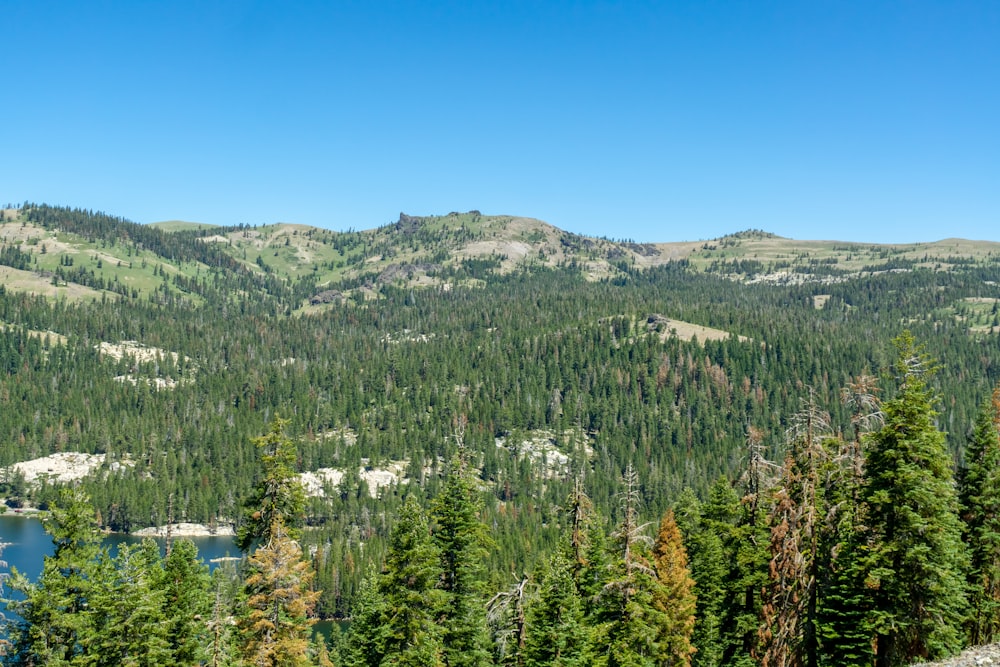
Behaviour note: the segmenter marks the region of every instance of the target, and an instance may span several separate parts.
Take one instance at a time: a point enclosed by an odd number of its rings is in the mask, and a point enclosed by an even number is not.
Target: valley
[[[600,515],[600,530],[609,535],[623,518],[624,472],[633,470],[636,520],[657,519],[686,499],[709,502],[720,479],[739,489],[752,453],[778,467],[790,450],[796,417],[808,403],[821,413],[832,437],[850,440],[859,430],[842,392],[863,377],[880,377],[873,393],[886,400],[895,395],[894,339],[908,330],[941,367],[933,380],[942,439],[952,466],[962,466],[977,414],[1000,378],[1000,244],[951,239],[915,245],[876,246],[845,241],[796,241],[753,230],[711,240],[648,243],[577,236],[530,218],[463,213],[400,219],[372,230],[339,232],[290,224],[229,228],[187,223],[141,225],[89,211],[32,205],[5,210],[0,233],[0,493],[14,505],[48,508],[68,482],[50,462],[75,456],[88,463],[89,474],[73,479],[99,510],[102,530],[135,534],[173,522],[241,529],[246,501],[261,478],[255,440],[280,416],[296,449],[293,471],[306,485],[302,542],[312,559],[322,616],[349,618],[369,567],[385,559],[396,520],[408,499],[429,510],[447,485],[447,472],[459,452],[469,460],[480,518],[490,529],[489,587],[507,587],[511,572],[531,572],[557,552],[567,532],[565,505],[581,488]],[[26,462],[43,460],[40,476]]]

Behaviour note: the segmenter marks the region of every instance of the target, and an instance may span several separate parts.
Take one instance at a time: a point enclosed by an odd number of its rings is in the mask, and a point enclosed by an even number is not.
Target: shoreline
[[[172,523],[171,538],[206,537],[235,537],[236,533],[234,527],[228,523],[212,526],[204,524],[187,522]],[[5,504],[6,499],[0,499],[0,506],[6,507],[6,511],[0,512],[0,516],[40,519],[47,512],[33,506],[26,506],[17,508],[11,507]],[[142,528],[128,533],[106,530],[98,527],[98,532],[105,534],[112,534],[128,536],[163,538],[167,537],[167,525]]]

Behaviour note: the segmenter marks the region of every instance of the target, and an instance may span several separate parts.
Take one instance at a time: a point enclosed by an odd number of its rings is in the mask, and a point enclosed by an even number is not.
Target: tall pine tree
[[[522,654],[524,667],[585,667],[591,664],[589,630],[584,622],[583,603],[576,588],[572,573],[572,565],[563,551],[557,551],[550,560],[539,581],[539,593],[528,606],[525,645]]]
[[[661,624],[657,637],[658,664],[664,667],[689,667],[695,649],[691,642],[695,621],[695,605],[694,584],[688,564],[687,553],[672,510],[668,510],[661,521],[653,549],[653,561],[660,585],[654,594],[654,604],[662,614]]]
[[[1000,385],[979,413],[967,450],[960,488],[960,498],[971,562],[969,573],[970,599],[972,610],[968,625],[969,642],[976,645],[994,642],[1000,637]]]
[[[709,506],[702,507],[693,491],[685,488],[675,506],[676,521],[682,533],[689,557],[691,574],[695,582],[694,593],[696,600],[695,616],[696,620],[691,640],[696,651],[691,662],[696,667],[716,667],[720,664],[722,653],[720,630],[726,592],[725,585],[727,566],[722,537],[733,530],[733,525],[723,520],[713,520],[708,517]],[[723,497],[728,497],[734,510],[738,507],[738,500],[727,479],[721,478],[712,487],[713,498],[717,504],[723,503]]]
[[[244,586],[247,594],[245,615],[239,619],[239,627],[243,638],[242,651],[246,663],[263,667],[295,667],[309,665],[309,630],[315,621],[310,617],[320,592],[309,590],[313,574],[310,564],[302,558],[302,550],[298,543],[284,533],[280,521],[276,520],[269,533],[269,541],[255,550],[248,560],[248,572]]]
[[[412,495],[402,507],[399,518],[392,531],[389,549],[378,587],[384,606],[382,626],[382,662],[402,667],[440,667],[444,665],[443,628],[436,623],[444,602],[443,591],[437,588],[441,573],[439,553],[432,540],[426,516]]]
[[[651,553],[652,539],[644,533],[648,526],[639,522],[640,491],[637,474],[630,463],[624,475],[621,499],[622,520],[613,534],[613,546],[610,575],[599,596],[598,605],[601,623],[597,629],[595,641],[595,664],[604,667],[654,667],[660,657],[657,642],[661,630],[665,625],[665,613],[656,605],[664,596],[652,562]]]
[[[908,331],[894,340],[899,353],[895,367],[899,392],[883,406],[885,424],[871,435],[867,448],[865,499],[868,509],[869,540],[866,572],[872,599],[871,625],[876,637],[876,666],[891,667],[919,659],[935,659],[958,651],[963,643],[962,626],[967,609],[965,581],[967,558],[961,538],[957,493],[952,478],[952,463],[945,446],[945,435],[935,426],[935,394],[928,385],[928,377],[934,372],[933,364]]]
[[[245,515],[237,536],[237,544],[244,551],[248,550],[257,539],[266,544],[270,537],[272,528],[280,527],[283,535],[290,539],[298,539],[298,529],[304,519],[305,493],[295,471],[297,454],[295,445],[285,433],[288,421],[275,417],[271,422],[268,433],[253,439],[254,444],[261,453],[261,477],[246,505]]]
[[[484,525],[478,516],[479,504],[475,487],[464,455],[460,455],[452,464],[441,493],[435,500],[433,509],[434,529],[434,541],[440,554],[442,575],[440,587],[445,592],[445,601],[440,621],[444,627],[445,662],[448,667],[482,667],[492,663],[485,609],[485,559],[489,542]]]
[[[52,538],[55,553],[44,558],[43,570],[36,583],[31,583],[23,574],[13,571],[10,588],[24,597],[10,605],[19,617],[8,629],[12,648],[4,658],[5,664],[30,666],[41,665],[71,665],[94,639],[90,617],[86,612],[99,575],[98,561],[107,554],[101,547],[93,508],[87,496],[79,489],[71,488],[61,491],[58,501],[43,520],[43,524]]]
[[[730,565],[726,581],[726,600],[724,605],[721,631],[723,647],[721,665],[743,667],[757,665],[759,656],[759,631],[762,621],[762,601],[761,594],[767,583],[770,538],[767,523],[767,504],[774,474],[777,467],[764,456],[764,439],[762,431],[750,426],[746,436],[747,459],[746,468],[741,479],[743,494],[739,501],[735,526],[727,533],[724,545]]]
[[[761,629],[763,667],[816,667],[819,653],[817,629],[817,568],[820,543],[820,522],[825,510],[821,470],[828,457],[824,442],[829,436],[829,416],[818,407],[814,393],[811,388],[802,410],[792,417],[789,433],[789,452],[778,483],[773,491],[774,497],[770,519],[771,527],[769,581],[764,594],[763,614],[764,624]]]
[[[866,546],[864,517],[867,509],[860,501],[864,476],[864,442],[870,432],[882,426],[881,404],[877,396],[877,378],[864,374],[848,384],[842,392],[842,400],[851,413],[852,437],[833,440],[833,458],[823,477],[823,482],[826,511],[821,530],[821,547],[817,555],[817,588],[821,591],[816,611],[817,633],[821,649],[818,655],[818,663],[825,667],[870,667],[873,661],[872,640],[867,621],[870,603],[862,560]]]

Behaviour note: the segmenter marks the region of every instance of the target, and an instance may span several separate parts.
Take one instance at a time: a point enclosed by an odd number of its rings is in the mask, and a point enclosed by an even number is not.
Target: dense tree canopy
[[[642,270],[622,260],[606,278],[591,281],[582,262],[554,266],[530,261],[499,274],[500,256],[429,269],[438,286],[426,290],[364,271],[367,262],[405,247],[434,257],[445,239],[476,236],[476,229],[383,229],[377,234],[308,232],[358,273],[321,286],[311,270],[288,278],[266,252],[241,258],[200,232],[169,233],[91,212],[26,206],[23,219],[47,236],[0,247],[0,264],[50,278],[58,295],[68,283],[104,290],[91,299],[48,298],[0,286],[0,485],[9,502],[51,507],[56,535],[69,529],[58,483],[27,480],[8,465],[59,451],[103,454],[103,466],[77,486],[91,502],[80,523],[122,532],[175,519],[239,528],[247,550],[271,543],[274,512],[311,570],[318,614],[342,619],[385,611],[366,607],[398,548],[393,527],[413,522],[417,507],[428,521],[442,581],[427,592],[456,623],[439,626],[445,664],[458,663],[455,645],[476,665],[498,656],[483,606],[497,593],[518,590],[517,652],[502,655],[518,664],[554,659],[528,618],[586,636],[582,652],[558,651],[566,665],[646,645],[644,656],[658,655],[668,622],[650,628],[616,622],[663,615],[652,552],[624,547],[621,529],[660,521],[673,506],[696,592],[693,665],[751,664],[783,654],[786,664],[865,664],[877,628],[880,661],[938,654],[997,631],[991,416],[977,416],[1000,376],[1000,352],[991,323],[972,331],[969,322],[990,319],[1000,298],[1000,272],[994,259],[949,261],[947,271],[912,259],[897,261],[898,271],[848,272],[816,266],[829,280],[747,285],[721,276],[777,268],[746,257],[701,273],[682,261]],[[58,661],[81,651],[88,627],[77,616],[44,616],[54,607],[65,610],[95,583],[124,586],[120,568],[156,568],[172,574],[143,581],[176,622],[165,646],[150,632],[145,652],[171,651],[182,665],[212,656],[226,625],[203,626],[177,609],[204,609],[204,596],[186,600],[175,582],[206,578],[191,553],[170,565],[139,549],[118,562],[82,537],[57,549],[55,559],[90,554],[46,570],[37,583],[14,579],[39,614],[12,634],[24,651]],[[906,325],[942,365],[934,376],[902,372],[879,385],[869,376],[894,364],[890,341]],[[923,599],[924,591],[896,588],[898,570],[913,567],[936,568],[941,586],[969,586],[976,615],[966,622],[959,598]],[[928,535],[926,564],[895,559],[901,521]],[[41,248],[59,233],[86,240],[88,249],[45,269]],[[343,480],[308,498],[291,482],[300,472],[336,468]],[[147,268],[141,285],[117,275],[101,248]],[[958,508],[950,472],[961,461],[961,507],[966,543],[956,545]],[[910,604],[930,604],[945,621],[932,633],[921,615],[903,612]],[[672,328],[685,321],[736,335],[688,338]],[[58,649],[25,639],[37,622],[62,638]],[[829,428],[801,431],[804,399]],[[632,467],[634,504],[623,507],[621,471]],[[374,473],[390,466],[402,471],[396,483],[376,488]],[[351,296],[314,305],[307,300],[321,288]],[[465,456],[461,481],[454,478],[458,424]],[[640,574],[649,597],[611,595],[638,585]],[[926,463],[918,468],[896,465],[902,452]],[[136,600],[116,613],[152,614]],[[249,248],[256,230],[236,228],[224,232],[245,236]],[[224,599],[218,577],[208,599]],[[584,240],[566,236],[567,247],[587,248]],[[220,604],[201,618],[226,616]]]

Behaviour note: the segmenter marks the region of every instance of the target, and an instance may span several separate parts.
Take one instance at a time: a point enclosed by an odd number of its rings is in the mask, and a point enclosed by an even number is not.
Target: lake
[[[0,514],[0,542],[6,545],[0,558],[7,563],[7,567],[0,569],[0,572],[9,572],[12,565],[32,580],[36,580],[42,570],[44,556],[53,554],[53,546],[51,538],[45,531],[39,519],[33,516],[8,514]],[[206,537],[180,538],[174,539],[191,539],[197,546],[200,558],[213,570],[216,564],[211,559],[241,555],[231,536],[208,536]],[[137,543],[149,538],[112,534],[104,537],[104,544],[114,551],[117,545],[124,543]],[[335,624],[331,621],[320,621],[312,629],[327,640]],[[152,537],[161,545],[161,550],[165,549],[165,539]]]
[[[6,572],[13,566],[33,580],[41,573],[44,556],[53,554],[52,538],[45,532],[40,520],[32,516],[4,514],[0,516],[0,543],[7,544],[0,556],[7,564]],[[211,559],[229,556],[239,556],[240,552],[231,536],[189,537],[196,545],[201,559],[214,569]],[[104,544],[114,551],[120,543],[140,543],[144,538],[124,535],[112,534],[104,537]],[[162,550],[165,546],[165,540],[161,538],[152,538],[160,543]]]

